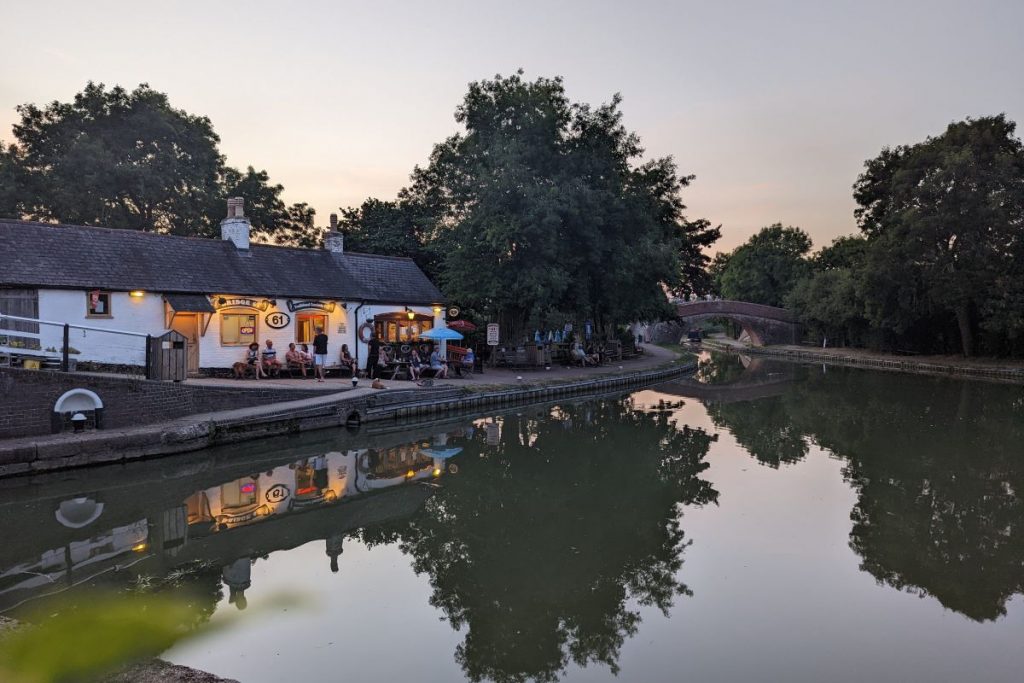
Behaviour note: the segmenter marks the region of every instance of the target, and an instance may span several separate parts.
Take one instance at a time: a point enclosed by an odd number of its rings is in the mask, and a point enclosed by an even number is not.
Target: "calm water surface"
[[[16,616],[50,593],[70,607],[87,586],[180,594],[200,606],[203,620],[233,626],[174,646],[164,658],[244,681],[559,681],[1018,681],[1024,679],[1024,503],[1024,387],[704,355],[696,378],[598,401],[558,404],[394,432],[326,433],[204,452],[192,457],[8,483],[0,491],[0,511],[6,523],[0,555],[0,611]],[[307,600],[282,608],[273,599],[297,592]]]

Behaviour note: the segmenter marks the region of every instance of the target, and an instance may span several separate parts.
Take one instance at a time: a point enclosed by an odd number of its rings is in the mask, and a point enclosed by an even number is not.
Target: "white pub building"
[[[137,231],[0,219],[0,314],[73,325],[68,342],[78,363],[141,365],[145,358],[144,340],[123,332],[157,337],[172,329],[187,337],[189,374],[221,373],[243,359],[249,343],[272,340],[282,360],[290,342],[311,344],[317,326],[329,334],[329,365],[337,361],[344,343],[364,368],[370,334],[375,332],[384,343],[401,344],[414,342],[422,332],[444,323],[442,294],[411,259],[345,252],[343,236],[332,228],[319,250],[250,243],[250,222],[244,215],[241,198],[228,201],[228,215],[221,223],[221,240],[151,234]],[[17,330],[29,333],[23,340],[26,349],[59,352],[63,347],[63,327],[0,320],[0,335],[17,341]]]

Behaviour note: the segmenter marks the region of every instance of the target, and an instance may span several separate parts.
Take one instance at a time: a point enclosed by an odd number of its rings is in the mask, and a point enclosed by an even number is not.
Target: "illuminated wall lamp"
[[[133,298],[140,298],[144,297],[145,293],[143,290],[133,290],[129,292],[129,296]]]

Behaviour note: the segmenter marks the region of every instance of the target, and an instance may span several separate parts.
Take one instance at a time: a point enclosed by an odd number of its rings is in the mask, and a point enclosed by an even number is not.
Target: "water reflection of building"
[[[51,541],[67,538],[67,543],[44,546],[33,559],[21,560],[34,544],[25,542],[21,550],[0,547],[0,613],[22,602],[93,581],[113,570],[136,569],[120,574],[118,581],[127,581],[136,570],[159,577],[175,566],[194,561],[221,563],[222,581],[229,591],[229,601],[241,609],[246,606],[245,592],[251,582],[251,558],[317,539],[324,539],[332,571],[337,571],[344,536],[360,526],[411,513],[430,494],[425,490],[369,505],[368,512],[357,506],[345,517],[298,514],[325,510],[342,501],[408,483],[441,476],[446,454],[430,455],[429,440],[380,448],[331,451],[244,475],[191,493],[180,503],[147,514],[143,506],[140,518],[101,531],[97,529],[118,505],[81,496],[54,503],[52,517],[65,532],[46,531]],[[286,526],[265,527],[259,523],[296,514]],[[151,491],[143,494],[141,484],[138,501],[156,498]]]

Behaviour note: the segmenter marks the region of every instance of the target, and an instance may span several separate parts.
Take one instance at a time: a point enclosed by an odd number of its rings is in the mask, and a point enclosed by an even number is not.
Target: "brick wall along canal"
[[[705,356],[694,381],[678,381],[623,397],[529,408],[474,420],[461,419],[409,432],[366,434],[354,445],[329,431],[205,452],[186,458],[4,482],[0,504],[6,530],[0,553],[0,610],[21,617],[49,593],[58,603],[48,614],[70,610],[91,586],[191,597],[201,624],[241,617],[225,630],[179,642],[165,658],[242,681],[319,680],[614,680],[674,680],[901,681],[1019,680],[1022,665],[1024,556],[1024,389],[1017,386],[840,368],[808,367],[733,356]],[[271,599],[296,593],[304,600],[282,606]]]

